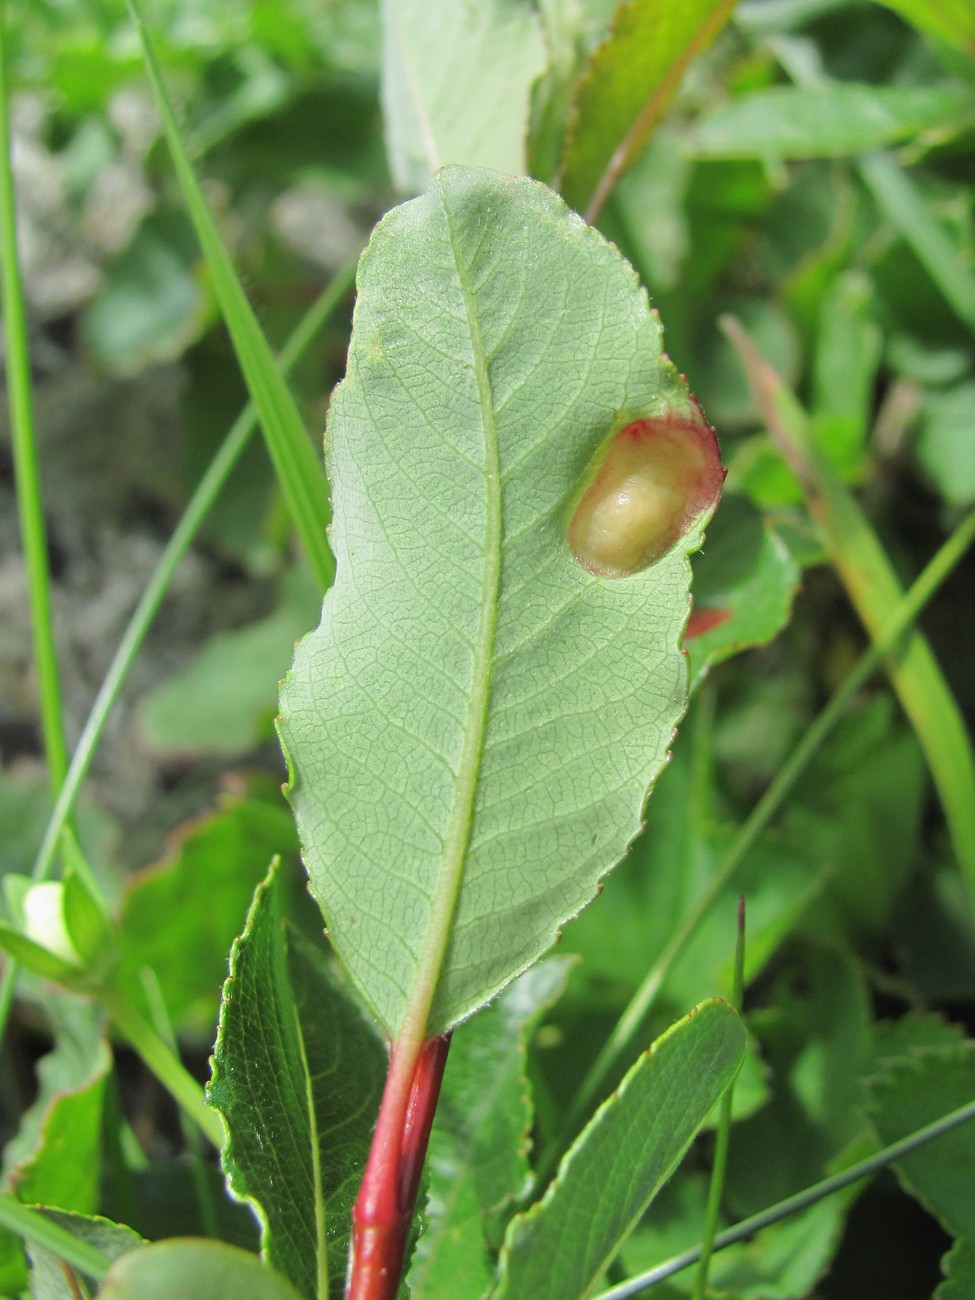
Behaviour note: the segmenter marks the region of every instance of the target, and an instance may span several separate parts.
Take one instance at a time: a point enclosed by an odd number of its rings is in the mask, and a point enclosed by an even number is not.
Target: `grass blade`
[[[59,681],[50,603],[50,573],[44,524],[34,422],[27,327],[16,230],[16,200],[12,173],[5,15],[0,6],[0,277],[2,281],[6,368],[15,484],[27,577],[43,740],[52,791],[56,793],[64,779],[67,767],[67,748],[64,734]]]
[[[741,357],[751,389],[773,439],[802,482],[811,512],[822,528],[831,559],[864,626],[873,640],[879,638],[904,592],[895,571],[859,505],[837,477],[813,440],[805,413],[738,323],[725,317],[724,328]],[[962,716],[923,633],[914,629],[896,657],[888,658],[888,674],[923,750],[939,796],[972,907],[975,912],[975,758]]]
[[[181,188],[213,278],[214,287],[250,393],[259,415],[267,445],[288,510],[323,592],[330,585],[334,572],[334,563],[325,533],[330,519],[328,487],[323,465],[309,438],[296,405],[286,385],[218,233],[189,160],[161,74],[152,38],[137,0],[128,1],[142,47],[144,62],[150,79]]]

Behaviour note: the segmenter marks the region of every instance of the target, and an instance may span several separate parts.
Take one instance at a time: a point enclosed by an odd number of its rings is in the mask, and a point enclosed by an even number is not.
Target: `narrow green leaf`
[[[495,1001],[454,1032],[427,1156],[429,1224],[418,1243],[408,1281],[413,1300],[437,1300],[448,1295],[454,1300],[479,1300],[490,1288],[493,1273],[485,1240],[486,1214],[528,1191],[530,1176],[528,1155],[533,1117],[529,1084],[525,1074],[528,1041],[539,1018],[564,988],[570,961],[555,957],[526,972]]]
[[[720,480],[713,437],[661,346],[660,326],[632,272],[616,251],[540,184],[476,169],[447,168],[426,195],[393,211],[382,221],[363,258],[347,377],[333,397],[327,443],[336,507],[333,540],[343,568],[318,630],[302,642],[281,693],[281,733],[292,776],[290,789],[311,881],[334,943],[364,996],[394,1039],[406,1023],[417,1043],[467,1017],[550,946],[561,923],[583,907],[639,828],[645,796],[662,764],[685,704],[686,664],[677,644],[688,613],[688,551],[697,547]],[[571,553],[565,532],[575,503],[599,491],[593,468],[631,435],[635,445],[659,429],[663,473],[693,473],[672,498],[687,532],[675,537],[674,517],[648,519],[651,543],[673,539],[671,549],[641,571],[610,580],[588,571]],[[606,538],[630,539],[629,530],[609,527]]]
[[[225,1300],[230,1295],[236,1300],[300,1300],[300,1294],[280,1275],[243,1250],[216,1241],[185,1239],[175,1239],[154,1244],[126,1254],[113,1264],[99,1293],[99,1300],[171,1300],[177,1296],[191,1297],[195,1300]]]
[[[5,381],[21,545],[23,550],[29,599],[33,656],[36,673],[41,728],[51,793],[55,796],[67,771],[67,749],[62,712],[61,691],[53,628],[50,570],[35,427],[29,339],[18,241],[16,193],[13,173],[10,113],[11,89],[8,82],[7,11],[0,8],[0,284],[2,288]],[[2,1010],[0,1020],[5,1022],[6,1010]]]
[[[717,999],[705,1002],[668,1030],[642,1055],[571,1148],[542,1200],[510,1224],[503,1252],[497,1300],[557,1300],[589,1294],[657,1192],[676,1167],[712,1107],[735,1076],[743,1055],[746,1035],[741,1020],[729,1005]]]
[[[705,1300],[714,1242],[722,1204],[730,1141],[735,1084],[732,1079],[721,1098],[706,1210],[702,1254],[693,1291],[694,1300]],[[745,896],[741,895],[738,904],[738,930],[732,984],[732,1006],[740,1015],[743,999],[746,928]]]
[[[695,156],[705,158],[790,158],[843,157],[883,147],[945,123],[975,109],[972,93],[961,87],[880,86],[832,83],[821,87],[774,87],[737,98],[698,121],[688,137],[688,147]]]
[[[623,171],[636,158],[648,135],[677,90],[688,63],[711,42],[724,25],[734,7],[734,0],[686,0],[678,5],[656,0],[627,0],[617,8],[608,37],[594,52],[576,86],[574,115],[570,125],[563,161],[562,192],[568,203],[594,219]]]
[[[335,571],[326,536],[328,521],[328,488],[321,462],[306,431],[299,412],[226,252],[186,152],[155,54],[152,38],[143,17],[139,0],[127,0],[141,41],[143,55],[182,192],[213,278],[214,288],[235,347],[245,380],[259,415],[268,449],[286,504],[322,590],[328,587]]]
[[[263,1253],[307,1297],[342,1296],[351,1212],[367,1153],[386,1071],[386,1055],[377,1034],[331,973],[327,957],[282,921],[274,870],[258,888],[243,936],[234,944],[207,1099],[224,1117],[229,1135],[222,1159],[232,1192],[251,1203],[261,1220]]]
[[[0,923],[0,947],[19,964],[44,979],[52,980],[66,987],[77,987],[83,980],[83,974],[78,965],[67,961],[13,927]]]
[[[92,979],[97,981],[112,968],[116,958],[114,926],[92,885],[90,873],[85,877],[74,866],[68,865],[63,878],[63,907],[65,927],[72,945]]]
[[[864,465],[867,440],[874,414],[877,374],[883,351],[883,335],[873,316],[873,284],[859,271],[848,271],[837,276],[823,296],[819,312],[819,329],[816,348],[812,410],[816,441],[845,482],[859,477]]]
[[[546,65],[546,53],[538,18],[528,0],[481,0],[477,5],[459,5],[453,0],[383,0],[383,101],[387,147],[394,180],[401,190],[412,194],[424,189],[434,171],[448,163],[489,166],[505,172],[524,173],[531,90]]]

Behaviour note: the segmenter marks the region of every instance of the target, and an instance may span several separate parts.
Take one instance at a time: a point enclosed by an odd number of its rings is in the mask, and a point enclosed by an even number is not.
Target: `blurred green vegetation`
[[[729,472],[724,499],[696,565],[696,636],[687,641],[696,691],[672,761],[649,805],[647,830],[594,905],[566,929],[560,951],[582,955],[534,1042],[530,1067],[544,1148],[630,996],[709,883],[745,818],[869,641],[834,567],[803,476],[784,457],[719,318],[734,315],[806,409],[816,450],[859,501],[903,585],[909,584],[975,501],[975,9],[914,0],[743,0],[714,44],[692,62],[673,103],[603,208],[598,224],[634,264],[664,322],[668,348],[718,432]],[[747,896],[746,1012],[755,1041],[736,1099],[725,1220],[745,1217],[975,1094],[975,927],[951,836],[914,731],[883,674],[864,688],[669,973],[640,1038],[648,1039],[701,998],[730,990],[737,894]],[[116,435],[109,453],[122,488],[103,504],[135,536],[168,530],[247,396],[164,142],[130,18],[117,0],[35,0],[8,10],[22,249],[42,406],[46,382],[69,371],[114,397],[149,377],[170,393],[147,475],[138,445]],[[79,826],[100,876],[123,890],[123,916],[140,918],[125,959],[134,971],[145,934],[175,1025],[192,1052],[212,1042],[222,969],[249,893],[275,850],[286,856],[295,917],[313,931],[289,824],[282,827],[272,717],[294,639],[315,622],[318,594],[299,560],[266,452],[254,441],[208,519],[197,553],[210,566],[189,607],[158,639],[127,724],[134,772],[183,824],[167,851],[126,817],[123,763]],[[265,331],[277,347],[326,283],[362,248],[377,217],[399,198],[386,161],[381,100],[382,32],[377,6],[364,0],[155,0],[146,8],[182,129],[213,213]],[[715,1259],[713,1295],[926,1298],[953,1239],[958,1267],[941,1300],[973,1297],[971,1220],[932,1149],[927,1159],[814,1208]],[[161,1152],[156,1181],[124,1131],[102,1151],[103,1189],[60,1192],[64,1209],[108,1212],[154,1236],[202,1229],[174,1155],[182,1142],[155,1098],[138,1118]],[[33,760],[39,748],[17,679],[3,683],[0,868],[27,873],[47,817]],[[922,626],[970,733],[975,719],[975,558],[968,556],[923,615]],[[700,1238],[709,1143],[703,1142],[631,1239],[621,1261],[631,1273]],[[310,429],[322,429],[329,390],[342,373],[349,315],[341,311],[293,374],[292,387]],[[10,1136],[17,1126],[46,993],[32,982],[2,1082]],[[224,863],[239,864],[244,894],[221,877],[207,927],[169,924],[212,842]],[[611,4],[538,4],[548,23],[561,13],[574,72],[600,38]],[[53,1033],[62,1056],[65,1019],[93,1062],[102,1038],[59,1004]],[[558,181],[559,140],[538,127],[533,157],[544,180]],[[12,1238],[0,1263],[0,1294],[17,1294],[24,1263]],[[563,86],[535,98],[536,123],[551,125]],[[975,1135],[964,1129],[951,1159],[975,1170]],[[69,1086],[104,1090],[106,1074],[77,1069]],[[17,1147],[6,1157],[9,1186],[29,1178]],[[185,964],[214,974],[211,1004]],[[653,1294],[687,1295],[693,1280],[683,1274]],[[55,476],[63,446],[53,437],[42,454]],[[248,1235],[232,1215],[224,1237]]]

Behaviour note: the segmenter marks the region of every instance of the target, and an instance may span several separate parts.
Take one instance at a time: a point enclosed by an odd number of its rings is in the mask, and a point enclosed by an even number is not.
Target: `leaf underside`
[[[318,629],[301,643],[281,694],[281,734],[291,773],[290,790],[311,882],[335,945],[367,1002],[394,1038],[419,1005],[429,1036],[467,1017],[551,945],[562,922],[579,911],[640,829],[643,805],[685,706],[687,672],[679,641],[688,613],[689,551],[700,545],[702,517],[669,553],[640,573],[616,581],[595,577],[574,560],[565,541],[565,524],[593,456],[624,419],[663,417],[701,423],[684,383],[661,349],[661,328],[633,271],[612,247],[539,183],[478,169],[446,168],[436,175],[427,194],[388,213],[362,258],[347,376],[334,394],[326,441],[335,512],[331,540],[339,568]]]

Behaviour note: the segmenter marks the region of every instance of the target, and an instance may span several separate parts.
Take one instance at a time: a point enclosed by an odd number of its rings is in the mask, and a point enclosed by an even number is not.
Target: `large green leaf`
[[[307,1297],[342,1296],[351,1212],[366,1157],[386,1069],[386,1054],[377,1035],[329,969],[328,957],[283,921],[273,873],[257,890],[244,935],[234,945],[207,1100],[223,1114],[229,1136],[222,1159],[232,1192],[253,1205],[262,1222],[264,1255]]]
[[[482,0],[476,5],[457,4],[455,0],[383,0],[383,98],[387,147],[394,179],[405,192],[422,191],[435,169],[449,162],[488,166],[515,173],[524,172],[531,90],[546,65],[546,52],[538,19],[529,0]]]
[[[513,1220],[507,1233],[497,1296],[507,1300],[559,1300],[588,1295],[660,1187],[669,1178],[709,1111],[735,1076],[745,1048],[745,1029],[732,1007],[716,998],[702,1004],[671,1028],[643,1054],[571,1148],[543,1199],[525,1214]]]
[[[347,377],[333,397],[327,443],[335,512],[332,541],[342,569],[317,630],[301,644],[281,695],[281,732],[291,771],[290,789],[311,881],[334,942],[366,999],[394,1038],[409,1011],[412,1033],[436,1034],[469,1015],[549,947],[561,923],[583,907],[639,829],[643,805],[686,703],[686,663],[677,643],[688,614],[688,551],[697,547],[717,489],[716,446],[676,370],[661,352],[661,328],[627,263],[541,184],[477,169],[449,168],[437,175],[428,194],[389,213],[363,256]],[[679,438],[677,455],[707,446],[707,500],[693,498],[685,533],[659,560],[625,578],[598,578],[573,557],[566,540],[567,519],[610,437],[645,415]]]

